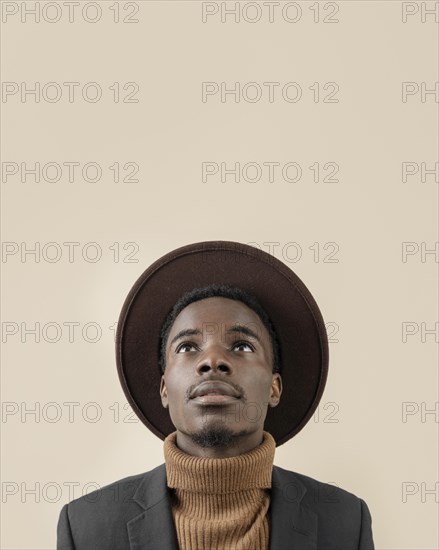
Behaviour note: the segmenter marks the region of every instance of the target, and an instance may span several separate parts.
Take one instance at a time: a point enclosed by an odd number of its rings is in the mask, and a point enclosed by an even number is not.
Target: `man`
[[[165,463],[146,473],[121,480],[63,506],[58,525],[58,550],[228,550],[374,550],[370,514],[366,503],[349,492],[273,465],[275,448],[297,434],[314,413],[323,392],[327,374],[328,348],[324,322],[312,295],[298,277],[281,262],[252,247],[236,243],[218,241],[197,243],[175,250],[155,262],[137,281],[127,298],[120,317],[117,338],[117,359],[121,384],[135,412],[150,430],[164,440]]]

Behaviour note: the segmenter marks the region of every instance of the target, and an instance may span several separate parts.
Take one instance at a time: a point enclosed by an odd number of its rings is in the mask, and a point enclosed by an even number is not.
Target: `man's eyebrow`
[[[244,334],[254,339],[260,343],[260,339],[258,334],[251,329],[244,325],[235,325],[226,331],[227,334],[234,333],[239,333]]]
[[[250,337],[259,342],[260,342],[260,338],[258,334],[254,331],[248,327],[244,325],[234,325],[224,333],[228,334],[232,334],[236,333],[243,334]],[[203,335],[202,331],[198,329],[184,329],[178,332],[171,341],[170,344],[171,345],[178,340],[188,336]]]
[[[170,344],[172,345],[174,342],[180,339],[188,336],[201,335],[202,335],[202,332],[198,329],[183,329],[176,334],[172,340]]]

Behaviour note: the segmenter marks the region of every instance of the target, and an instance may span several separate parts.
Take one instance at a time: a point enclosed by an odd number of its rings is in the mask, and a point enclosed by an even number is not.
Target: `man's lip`
[[[200,384],[192,391],[190,395],[191,399],[203,396],[210,395],[223,396],[227,396],[235,398],[239,398],[240,394],[229,384],[225,382],[215,381],[207,381]]]
[[[211,406],[209,405],[224,406],[228,405],[238,402],[239,398],[227,395],[221,394],[208,394],[192,398],[192,402],[202,406]]]

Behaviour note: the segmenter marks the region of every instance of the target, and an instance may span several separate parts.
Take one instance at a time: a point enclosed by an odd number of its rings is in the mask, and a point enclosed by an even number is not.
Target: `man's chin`
[[[225,426],[204,426],[201,430],[191,433],[190,436],[193,442],[200,447],[205,448],[220,447],[224,448],[236,445],[243,436],[248,434],[247,430],[243,430],[236,432]]]

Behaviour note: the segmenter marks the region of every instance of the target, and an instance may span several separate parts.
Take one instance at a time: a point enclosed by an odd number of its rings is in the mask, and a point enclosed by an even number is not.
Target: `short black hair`
[[[170,331],[175,320],[182,310],[189,305],[194,302],[213,297],[222,297],[231,299],[242,302],[256,313],[266,328],[269,334],[272,346],[273,362],[272,373],[280,373],[280,353],[278,339],[271,320],[266,312],[254,296],[239,288],[221,284],[214,283],[201,288],[196,288],[183,294],[177,301],[167,316],[161,330],[160,337],[159,360],[159,366],[163,375],[166,367],[165,357],[166,355],[166,346]]]

